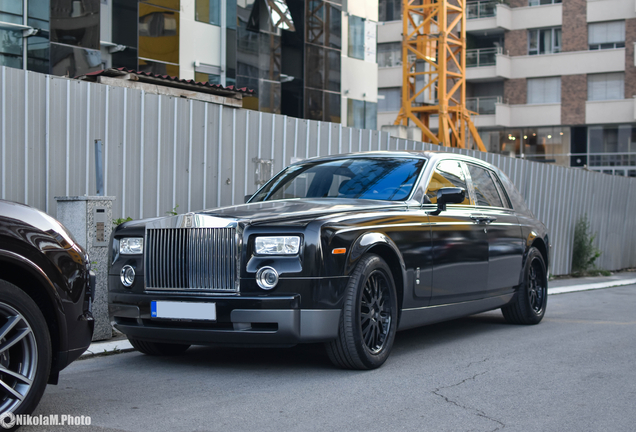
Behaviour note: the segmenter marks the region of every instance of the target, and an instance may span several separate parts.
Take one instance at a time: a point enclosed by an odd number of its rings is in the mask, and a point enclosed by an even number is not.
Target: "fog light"
[[[274,268],[270,267],[264,267],[259,269],[256,275],[256,281],[259,287],[266,290],[271,290],[277,285],[278,281],[278,273]]]
[[[120,273],[120,278],[121,282],[125,287],[129,287],[133,284],[135,276],[135,271],[133,267],[129,265],[124,265]]]

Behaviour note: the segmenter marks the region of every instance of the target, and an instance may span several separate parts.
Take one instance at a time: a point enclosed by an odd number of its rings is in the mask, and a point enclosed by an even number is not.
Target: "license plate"
[[[212,321],[216,321],[216,307],[215,303],[176,302],[164,301],[151,301],[151,318],[179,319],[204,320]]]

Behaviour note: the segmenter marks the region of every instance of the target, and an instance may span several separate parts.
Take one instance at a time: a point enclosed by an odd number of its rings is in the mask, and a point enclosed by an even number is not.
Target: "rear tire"
[[[146,341],[128,336],[128,339],[133,347],[140,352],[147,355],[156,356],[171,356],[183,354],[190,346],[189,344],[161,343]]]
[[[509,323],[518,324],[531,325],[538,324],[542,319],[545,314],[547,303],[547,273],[544,258],[537,248],[533,247],[529,250],[523,270],[523,281],[518,290],[514,301],[501,309],[504,317]]]
[[[352,275],[346,290],[343,309],[340,318],[338,336],[335,340],[326,343],[326,349],[330,359],[336,366],[348,369],[366,370],[378,368],[385,362],[391,351],[397,329],[398,311],[396,289],[390,269],[384,260],[376,255],[369,254],[362,257]]]

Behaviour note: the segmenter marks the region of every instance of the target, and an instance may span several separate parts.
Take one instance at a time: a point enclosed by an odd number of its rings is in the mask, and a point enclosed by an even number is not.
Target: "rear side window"
[[[468,168],[475,192],[476,206],[504,207],[503,202],[500,196],[495,183],[492,178],[489,171],[481,167],[467,163]]]
[[[434,172],[427,188],[426,194],[431,203],[436,204],[437,202],[437,191],[442,188],[447,187],[458,187],[464,189],[466,193],[465,201],[460,204],[465,205],[470,205],[470,200],[465,176],[460,162],[455,160],[446,160],[440,162],[437,166]]]
[[[494,180],[499,192],[499,194],[503,202],[503,207],[511,209],[513,208],[509,198],[505,189],[499,177],[495,173],[491,172],[490,174]]]

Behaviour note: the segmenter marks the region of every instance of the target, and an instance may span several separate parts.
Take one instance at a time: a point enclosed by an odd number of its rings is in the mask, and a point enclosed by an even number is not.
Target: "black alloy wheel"
[[[387,359],[391,351],[397,329],[398,306],[396,290],[391,271],[385,261],[377,255],[367,254],[361,258],[350,278],[345,295],[343,308],[340,319],[338,337],[325,345],[330,359],[336,366],[348,369],[368,370],[381,366]]]
[[[0,413],[29,414],[35,409],[46,387],[50,372],[52,352],[49,331],[44,317],[37,305],[26,293],[16,286],[4,280],[0,280]]]
[[[365,283],[360,304],[360,324],[364,343],[371,353],[376,354],[380,352],[384,348],[391,325],[392,318],[390,304],[391,304],[389,282],[385,273],[379,270],[374,270],[368,277]]]
[[[507,321],[514,324],[524,324],[529,325],[538,324],[542,319],[545,314],[547,303],[547,273],[544,258],[537,248],[531,247],[528,252],[522,274],[522,283],[519,287],[517,293],[512,302],[502,308],[502,313]]]
[[[534,258],[530,266],[527,284],[528,284],[527,291],[529,305],[536,315],[542,312],[544,305],[544,298],[547,293],[547,287],[544,281],[544,270],[539,260]]]

